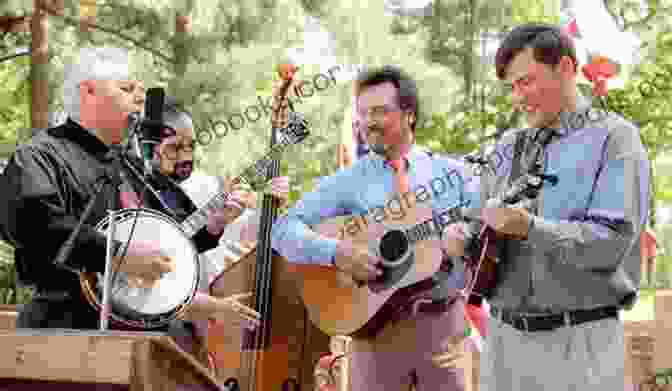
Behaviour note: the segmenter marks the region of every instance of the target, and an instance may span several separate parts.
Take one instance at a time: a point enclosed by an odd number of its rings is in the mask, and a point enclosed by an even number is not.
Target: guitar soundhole
[[[409,249],[408,240],[403,232],[398,230],[392,230],[384,234],[380,241],[380,246],[379,248],[381,257],[388,263],[394,263],[404,256]]]

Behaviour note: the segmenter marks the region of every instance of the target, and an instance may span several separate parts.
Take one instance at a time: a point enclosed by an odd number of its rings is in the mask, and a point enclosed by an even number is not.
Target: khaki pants
[[[492,317],[489,318],[488,331],[481,358],[480,391],[611,391],[624,389],[624,328],[621,320],[614,318],[605,319],[569,327],[564,327],[551,331],[524,333]]]

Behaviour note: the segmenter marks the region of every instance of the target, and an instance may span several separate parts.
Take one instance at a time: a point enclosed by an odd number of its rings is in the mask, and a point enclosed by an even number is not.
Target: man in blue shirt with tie
[[[395,194],[413,192],[420,203],[422,191],[429,196],[424,198],[427,206],[432,208],[435,220],[440,223],[440,211],[469,202],[471,193],[477,202],[477,181],[464,179],[464,167],[457,161],[433,156],[414,145],[415,131],[419,106],[416,83],[399,69],[391,65],[362,72],[355,81],[358,113],[371,153],[354,162],[351,166],[321,180],[314,191],[306,193],[274,226],[272,232],[272,247],[291,263],[331,265],[361,284],[375,280],[382,272],[378,258],[344,240],[325,237],[312,230],[321,222],[331,217],[349,215],[367,215],[371,211],[384,206]],[[354,337],[351,343],[351,390],[381,391],[407,389],[408,385],[414,385],[418,391],[442,390],[464,390],[465,384],[463,369],[442,365],[440,358],[460,350],[464,326],[464,303],[459,293],[465,284],[465,274],[447,258],[440,271],[434,275],[434,287],[411,297],[397,315],[387,320],[381,330],[374,337]]]

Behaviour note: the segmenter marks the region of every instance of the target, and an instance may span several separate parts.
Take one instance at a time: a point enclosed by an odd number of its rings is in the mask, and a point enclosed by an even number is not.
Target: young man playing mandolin
[[[106,252],[106,236],[95,229],[95,225],[105,217],[107,210],[139,206],[137,202],[145,189],[138,180],[109,158],[114,145],[118,145],[127,126],[129,113],[142,111],[145,98],[145,90],[141,82],[132,79],[127,51],[115,48],[81,49],[76,62],[67,70],[64,85],[64,101],[69,117],[64,124],[41,132],[17,149],[0,179],[0,225],[2,236],[15,246],[18,278],[22,284],[33,286],[36,291],[33,301],[22,308],[17,321],[18,328],[98,329],[99,314],[81,293],[79,272],[103,272]],[[175,269],[175,261],[161,253],[158,242],[131,241],[122,263],[118,255],[113,256],[113,267],[128,274],[129,284],[151,287],[166,273]],[[251,200],[248,190],[238,189],[236,196],[240,205],[229,205],[210,216],[207,226],[196,234],[194,240],[201,251],[217,246],[225,224],[240,213],[240,208]],[[84,224],[65,263],[69,271],[53,263],[61,246],[76,226],[93,193],[94,186],[100,178],[118,178],[117,184],[105,181],[91,214]],[[191,312],[205,314],[206,318],[214,313],[226,310],[233,316],[243,316],[254,322],[259,316],[251,309],[247,312],[234,300],[217,301],[206,296],[197,296]],[[188,138],[175,135],[158,149],[160,155],[172,157],[171,148],[178,156],[190,155]],[[189,172],[187,163],[175,165],[179,169],[165,170],[171,165],[165,159],[161,172],[178,180]],[[113,254],[118,254],[124,243],[113,241]],[[157,200],[142,203],[145,208],[159,208]],[[165,196],[177,194],[170,191]]]
[[[554,26],[531,24],[514,28],[503,41],[496,55],[497,77],[511,84],[513,103],[525,112],[530,129],[518,130],[504,136],[495,148],[507,158],[493,173],[485,169],[481,179],[483,223],[495,230],[500,237],[517,238],[499,241],[500,257],[498,277],[488,298],[491,308],[487,335],[482,354],[480,383],[482,391],[516,391],[624,390],[624,330],[618,311],[635,303],[640,277],[640,234],[646,222],[649,195],[648,160],[636,127],[617,114],[593,108],[577,90],[576,81],[578,67],[574,45],[570,37]],[[535,166],[559,179],[556,185],[543,187],[529,209],[491,206],[486,202],[510,186],[511,177],[536,170]],[[451,256],[465,253],[464,231],[457,225],[448,228],[454,238],[445,240]],[[514,153],[503,154],[508,149]]]
[[[363,72],[356,81],[357,106],[369,146],[373,152],[333,175],[322,179],[315,190],[307,193],[272,227],[273,247],[291,263],[335,267],[357,284],[372,284],[384,273],[379,259],[361,247],[354,245],[347,239],[340,240],[318,234],[318,224],[331,217],[349,215],[365,215],[374,208],[385,206],[387,200],[396,194],[415,194],[419,188],[440,177],[445,181],[445,169],[462,169],[456,161],[431,156],[414,145],[414,136],[419,106],[416,84],[404,72],[392,65]],[[353,335],[350,382],[353,391],[406,390],[413,384],[418,391],[441,390],[463,390],[465,386],[463,370],[449,366],[447,358],[454,359],[459,356],[464,328],[464,303],[457,291],[464,287],[465,274],[451,269],[449,261],[445,263],[425,287],[404,298],[401,309],[384,321],[378,332],[362,337]],[[465,192],[464,183],[447,185],[443,192],[432,193],[431,200],[424,199],[430,219],[446,208],[458,206]],[[285,104],[276,99],[275,107],[280,108],[273,119],[275,126],[282,126],[286,120]],[[440,244],[432,248],[436,263],[441,264],[441,248]],[[323,297],[325,305],[335,298]],[[344,307],[341,316],[351,316]]]

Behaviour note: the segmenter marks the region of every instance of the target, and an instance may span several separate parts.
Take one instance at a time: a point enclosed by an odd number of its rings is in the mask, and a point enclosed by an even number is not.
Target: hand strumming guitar
[[[129,245],[125,255],[113,257],[113,263],[112,270],[118,270],[127,274],[129,285],[133,287],[152,287],[162,278],[164,274],[175,271],[175,261],[161,252],[157,243],[145,241],[132,241]]]
[[[334,262],[334,266],[357,282],[362,283],[374,280],[384,273],[379,266],[381,260],[366,251],[352,246],[350,242],[342,240],[338,244],[336,250],[336,256]]]

